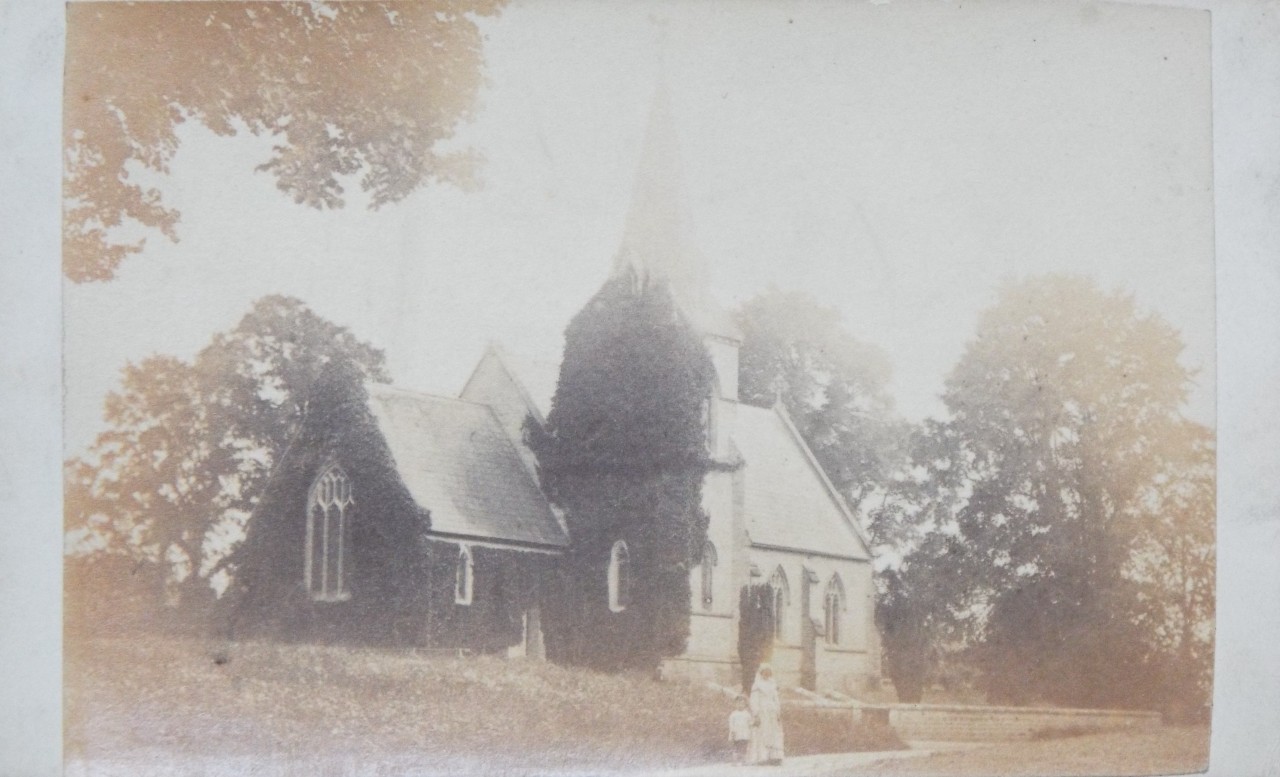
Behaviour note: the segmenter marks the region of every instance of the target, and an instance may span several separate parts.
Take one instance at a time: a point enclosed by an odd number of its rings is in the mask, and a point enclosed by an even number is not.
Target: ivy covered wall
[[[690,601],[689,574],[705,541],[707,518],[701,508],[701,483],[710,465],[704,429],[705,404],[713,387],[713,368],[705,347],[675,304],[666,285],[626,273],[613,277],[569,323],[558,385],[545,429],[529,421],[525,431],[538,458],[541,481],[549,497],[565,511],[572,543],[549,582],[547,601],[547,649],[552,660],[609,670],[656,668],[662,658],[683,653],[689,634]],[[610,607],[608,571],[613,544],[626,542],[629,572],[625,608]]]
[[[358,374],[335,365],[322,374],[308,398],[301,429],[285,451],[246,528],[246,538],[229,559],[234,581],[223,598],[225,611],[224,628],[231,637],[261,636],[284,640],[411,644],[420,638],[425,609],[427,515],[416,505],[395,472],[391,455],[369,410],[367,395]],[[354,504],[349,518],[350,532],[343,563],[349,597],[344,601],[314,601],[305,584],[306,518],[309,490],[318,473],[332,464],[341,467],[350,482]]]
[[[456,543],[433,540],[429,542],[428,582],[426,588],[430,596],[424,627],[424,646],[432,648],[463,648],[476,652],[502,652],[524,639],[524,615],[527,609],[538,604],[543,582],[552,569],[555,556],[484,546],[469,546],[472,570],[471,599],[466,605],[456,602],[456,575],[460,546]]]
[[[481,652],[499,652],[522,641],[524,610],[535,603],[555,557],[512,549],[472,545],[472,602],[464,606],[455,602],[455,579],[460,543],[429,538],[430,514],[415,504],[396,471],[392,455],[368,407],[368,396],[358,375],[336,366],[323,375],[308,401],[303,425],[278,465],[248,525],[245,539],[229,561],[235,579],[222,601],[221,630],[226,637],[264,637],[278,640],[458,648]],[[347,598],[337,601],[317,601],[306,587],[306,512],[310,490],[317,476],[336,464],[350,481],[353,504],[348,516],[350,531],[342,561]]]

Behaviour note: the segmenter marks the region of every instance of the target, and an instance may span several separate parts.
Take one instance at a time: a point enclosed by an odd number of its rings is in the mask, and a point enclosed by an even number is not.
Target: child
[[[740,694],[736,699],[736,708],[729,716],[729,737],[733,747],[736,763],[745,763],[752,732],[752,714],[749,709],[748,699]]]

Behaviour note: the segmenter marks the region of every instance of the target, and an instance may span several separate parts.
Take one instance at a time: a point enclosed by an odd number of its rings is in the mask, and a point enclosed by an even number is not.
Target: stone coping
[[[1145,717],[1160,718],[1160,713],[1155,711],[1093,708],[1011,706],[948,704],[922,704],[892,703],[884,704],[858,703],[861,708],[880,708],[892,710],[919,711],[928,711],[982,714],[997,713],[1078,716],[1083,715],[1125,717]]]
[[[1084,708],[983,705],[973,704],[942,704],[876,703],[853,700],[846,702],[823,698],[807,698],[803,700],[784,700],[784,704],[833,709],[881,709],[890,711],[955,713],[964,714],[1022,714],[1072,716],[1087,715],[1105,717],[1130,718],[1134,717],[1158,719],[1162,716],[1157,711],[1092,708]]]

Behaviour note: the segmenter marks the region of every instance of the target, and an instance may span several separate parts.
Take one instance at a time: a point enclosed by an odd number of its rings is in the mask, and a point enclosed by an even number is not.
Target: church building
[[[543,653],[543,582],[573,541],[563,513],[539,487],[537,458],[526,442],[526,424],[546,424],[556,390],[559,364],[530,359],[491,344],[457,397],[434,396],[377,385],[318,399],[274,472],[237,555],[235,633],[286,639],[384,644],[538,657]],[[690,635],[684,653],[664,660],[663,675],[737,684],[741,593],[744,586],[767,584],[773,629],[770,659],[782,684],[856,692],[880,674],[870,548],[866,535],[781,406],[759,408],[739,401],[738,352],[743,338],[731,318],[709,299],[705,262],[690,242],[681,200],[677,145],[665,97],[660,90],[652,109],[627,221],[611,271],[665,283],[684,317],[701,337],[714,368],[714,390],[704,413],[708,449],[717,466],[705,475],[701,504],[709,520],[706,541],[690,574]],[[601,561],[610,612],[624,612],[633,575],[625,543],[618,541]]]

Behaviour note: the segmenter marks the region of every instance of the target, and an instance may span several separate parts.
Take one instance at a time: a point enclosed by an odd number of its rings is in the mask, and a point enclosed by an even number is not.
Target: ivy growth
[[[628,274],[612,278],[569,323],[559,381],[545,429],[527,422],[529,442],[539,459],[540,477],[549,496],[565,510],[572,546],[560,563],[548,602],[548,653],[554,660],[610,670],[656,668],[663,657],[680,654],[688,641],[691,597],[689,575],[706,537],[707,517],[700,507],[702,481],[711,464],[706,446],[702,412],[713,387],[713,368],[707,351],[674,302],[667,286]],[[619,611],[610,608],[607,581],[610,550],[619,539],[627,543],[631,571],[628,603]]]
[[[428,603],[424,593],[428,559],[424,541],[430,517],[417,506],[396,474],[392,456],[369,409],[361,373],[348,363],[336,362],[326,366],[310,391],[299,433],[284,452],[247,527],[247,536],[227,560],[235,580],[224,597],[225,617],[218,627],[232,637],[265,636],[283,640],[401,644],[415,644],[421,635]],[[349,602],[315,604],[303,589],[305,523],[300,514],[315,474],[326,462],[340,465],[354,484],[357,500],[347,567],[353,596]]]

